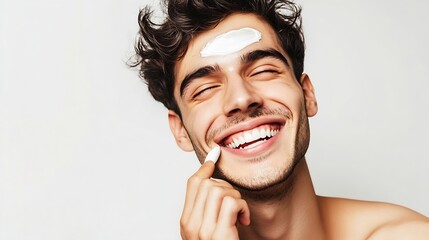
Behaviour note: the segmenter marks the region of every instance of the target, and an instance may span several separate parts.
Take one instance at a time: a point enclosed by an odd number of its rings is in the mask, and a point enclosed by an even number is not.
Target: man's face
[[[290,59],[283,50],[274,30],[264,21],[252,14],[234,14],[221,21],[216,27],[193,38],[184,57],[175,65],[175,86],[174,95],[182,115],[182,120],[170,110],[169,115],[170,126],[179,146],[185,150],[195,150],[199,160],[203,161],[208,151],[218,144],[223,149],[217,165],[217,175],[239,187],[251,190],[258,190],[282,181],[289,176],[294,165],[303,158],[308,146],[309,134],[307,116],[311,116],[318,112],[310,79],[304,74],[298,81],[294,75]],[[208,42],[225,33],[244,28],[251,28],[261,32],[261,39],[235,52],[220,56],[202,57],[200,52]]]

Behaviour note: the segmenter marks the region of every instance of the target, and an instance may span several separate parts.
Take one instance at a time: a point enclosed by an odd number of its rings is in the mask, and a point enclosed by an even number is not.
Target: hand
[[[210,161],[206,161],[195,174],[188,179],[185,203],[180,222],[182,239],[188,240],[201,239],[212,239],[233,240],[238,238],[237,224],[250,225],[250,212],[247,203],[241,198],[241,194],[225,181],[218,179],[212,179],[211,177],[215,168],[215,164]]]

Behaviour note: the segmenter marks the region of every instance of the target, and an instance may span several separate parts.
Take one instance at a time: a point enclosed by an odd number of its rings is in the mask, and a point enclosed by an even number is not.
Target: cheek
[[[260,92],[261,92],[264,99],[268,99],[275,102],[285,105],[293,110],[301,106],[303,101],[303,93],[301,88],[298,83],[292,83],[281,81],[273,81],[269,84],[260,83],[257,87]]]
[[[208,131],[213,124],[219,110],[220,103],[213,101],[207,101],[206,103],[198,105],[199,106],[194,106],[192,110],[186,112],[186,117],[184,119],[185,125],[189,133],[194,140],[205,141],[206,135]]]

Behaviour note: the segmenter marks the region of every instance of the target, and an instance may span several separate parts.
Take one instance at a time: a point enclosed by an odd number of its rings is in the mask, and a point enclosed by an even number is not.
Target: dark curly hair
[[[301,27],[301,8],[290,1],[284,0],[163,0],[164,9],[166,17],[163,23],[155,23],[152,19],[152,10],[147,6],[140,11],[138,18],[140,29],[135,46],[136,55],[131,66],[139,68],[139,76],[147,83],[149,91],[156,100],[161,102],[167,108],[181,115],[173,93],[174,87],[174,71],[175,63],[185,55],[188,45],[192,38],[202,32],[213,28],[226,17],[233,13],[252,13],[261,17],[270,24],[278,35],[283,48],[291,59],[295,77],[299,79],[303,71],[304,54],[305,48],[303,33]]]

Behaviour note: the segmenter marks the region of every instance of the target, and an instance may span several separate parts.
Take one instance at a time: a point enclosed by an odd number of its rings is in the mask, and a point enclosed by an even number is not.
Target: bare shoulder
[[[390,239],[414,239],[418,240],[423,239],[429,239],[429,219],[426,217],[410,209],[394,204],[379,202],[362,201],[349,199],[324,197],[318,198],[323,220],[328,233],[329,239],[354,239],[358,240],[367,239],[373,240]],[[391,233],[400,238],[393,238]]]
[[[366,239],[371,240],[400,240],[404,239],[415,240],[429,240],[429,220],[422,220],[409,220],[397,221],[386,223],[382,225],[370,234],[370,236]]]

